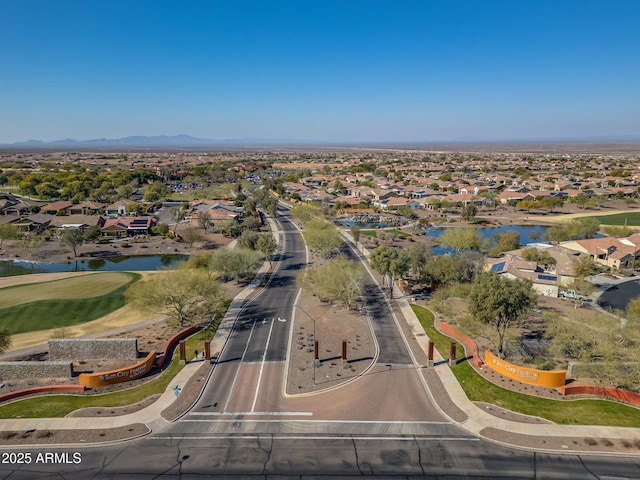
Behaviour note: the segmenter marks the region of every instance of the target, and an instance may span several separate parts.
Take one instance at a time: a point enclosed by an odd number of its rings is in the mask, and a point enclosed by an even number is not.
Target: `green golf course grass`
[[[626,226],[640,226],[640,212],[631,212],[627,213],[624,213],[608,215],[595,215],[594,217],[598,219],[602,225]]]
[[[11,334],[25,333],[34,331],[65,327],[87,322],[100,318],[124,306],[127,302],[124,293],[131,284],[141,278],[140,274],[108,272],[110,273],[98,273],[66,279],[34,284],[14,286],[0,289],[0,314],[0,328],[7,328]]]
[[[451,369],[470,400],[488,403],[516,412],[541,417],[560,424],[600,425],[631,427],[640,427],[640,410],[636,408],[612,401],[604,400],[552,400],[519,393],[499,387],[480,376],[467,361],[461,361],[458,355],[459,362]],[[427,334],[443,357],[447,358],[451,339],[438,331],[434,326],[434,315],[429,309],[416,305],[410,305]],[[459,346],[457,352],[463,349]]]

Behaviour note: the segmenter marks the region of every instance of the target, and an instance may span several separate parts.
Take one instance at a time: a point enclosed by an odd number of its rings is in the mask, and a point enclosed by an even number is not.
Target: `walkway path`
[[[571,426],[546,423],[540,424],[514,422],[491,415],[469,400],[446,362],[436,351],[436,367],[423,367],[420,372],[426,378],[431,374],[444,387],[435,398],[440,409],[459,426],[471,433],[498,442],[545,450],[556,449],[567,452],[585,449],[584,439],[593,439],[597,446],[616,439],[634,442],[640,439],[640,428],[596,426]],[[169,424],[159,414],[175,401],[174,384],[185,385],[191,376],[195,374],[202,363],[196,362],[186,365],[157,401],[136,413],[115,417],[85,418],[25,419],[0,420],[0,429],[4,431],[22,431],[32,429],[50,430],[84,428],[89,424],[91,428],[102,429],[144,423],[154,432]],[[268,268],[265,262],[259,276],[235,300],[224,323],[213,342],[212,351],[222,348],[230,331],[229,323],[234,316],[234,308],[240,308],[241,302],[255,292]],[[421,349],[427,352],[428,340],[406,297],[396,299],[401,312]],[[597,452],[595,448],[587,448],[591,452]],[[602,451],[611,451],[605,447]],[[633,450],[624,453],[632,454]]]

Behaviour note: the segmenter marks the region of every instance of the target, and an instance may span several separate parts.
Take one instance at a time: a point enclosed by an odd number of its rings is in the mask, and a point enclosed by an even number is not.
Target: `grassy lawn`
[[[172,362],[159,378],[140,386],[112,393],[96,395],[54,395],[34,397],[0,406],[0,418],[48,418],[63,417],[80,408],[95,407],[110,408],[134,404],[156,394],[164,392],[173,379],[184,366],[179,363],[177,347]],[[211,324],[206,328],[189,337],[186,341],[186,356],[188,361],[193,360],[196,348],[200,353],[204,347],[204,341],[213,339],[222,318],[220,320]],[[229,301],[226,306],[228,309]]]
[[[396,235],[396,237],[403,238],[408,238],[412,237],[412,235],[408,233],[398,230],[393,229],[391,230],[386,230],[387,233]]]
[[[104,276],[95,274],[63,280],[30,285],[2,288],[2,297],[9,296],[14,297],[13,293],[26,289],[33,291],[42,288],[45,299],[23,303],[9,307],[0,309],[0,327],[8,328],[11,334],[16,334],[69,326],[87,322],[100,318],[122,307],[127,303],[124,293],[130,284],[141,278],[139,274],[123,273],[118,276],[119,281],[115,282],[114,277],[109,276],[105,282],[107,294],[85,298],[78,298],[78,290],[85,293],[100,290],[100,286],[92,284]],[[70,288],[67,298],[59,289],[60,284],[68,281],[72,283],[66,285]],[[91,285],[85,290],[74,281],[85,278]],[[53,294],[58,296],[51,297],[49,291],[51,285]]]
[[[625,225],[632,226],[640,226],[640,212],[630,212],[626,213],[607,215],[598,215],[593,217],[598,219],[602,225],[610,225],[621,226]]]
[[[0,289],[0,308],[5,308],[25,303],[43,300],[62,299],[80,299],[105,295],[132,281],[132,275],[124,272],[105,272],[90,274],[52,281],[12,286]]]
[[[164,392],[172,380],[183,367],[175,355],[173,361],[160,377],[141,386],[107,394],[95,395],[54,395],[35,397],[10,403],[0,407],[0,418],[48,418],[63,417],[80,408],[95,407],[103,407],[107,408],[130,405],[143,400],[152,395]]]
[[[486,380],[476,373],[468,362],[462,360],[452,370],[470,400],[490,403],[512,411],[541,417],[560,424],[603,425],[633,427],[640,427],[640,417],[638,409],[615,402],[604,400],[565,400],[561,401],[545,399],[517,393],[497,386]],[[448,356],[450,338],[437,331],[433,325],[434,317],[432,312],[425,308],[415,305],[411,305],[425,331],[443,357]]]
[[[377,238],[377,232],[373,230],[361,230],[360,234],[363,236],[374,237],[372,238]]]

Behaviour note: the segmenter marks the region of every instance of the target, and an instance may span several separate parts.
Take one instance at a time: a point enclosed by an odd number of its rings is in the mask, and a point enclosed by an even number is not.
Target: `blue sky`
[[[42,140],[185,134],[211,139],[254,138],[333,142],[431,141],[474,137],[480,139],[515,139],[581,137],[600,135],[640,135],[640,1],[518,1],[394,1],[324,0],[126,1],[4,0],[0,6],[0,143],[37,138]]]

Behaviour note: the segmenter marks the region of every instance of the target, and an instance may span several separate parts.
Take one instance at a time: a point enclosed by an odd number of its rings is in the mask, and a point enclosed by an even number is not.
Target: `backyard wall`
[[[19,362],[0,362],[0,380],[19,379],[56,378],[71,378],[73,375],[73,364],[70,362],[59,361],[55,362],[31,361],[23,361]]]
[[[133,338],[129,339],[52,339],[48,340],[49,356],[50,360],[71,360],[76,361],[80,360],[101,359],[136,359],[138,356],[137,339]]]

